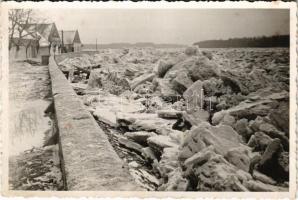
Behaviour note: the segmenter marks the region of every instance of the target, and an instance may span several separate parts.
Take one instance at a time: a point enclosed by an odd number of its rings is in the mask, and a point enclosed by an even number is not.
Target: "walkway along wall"
[[[83,104],[74,91],[62,72],[59,69],[53,57],[50,57],[49,64],[49,68],[52,84],[52,91],[56,115],[60,138],[60,151],[62,155],[62,169],[66,183],[67,190],[77,191],[81,190],[98,191],[132,191],[143,190],[139,187],[138,187],[130,175],[127,168],[123,168],[124,163],[118,156],[109,142],[107,137],[98,125],[90,113],[84,109]]]

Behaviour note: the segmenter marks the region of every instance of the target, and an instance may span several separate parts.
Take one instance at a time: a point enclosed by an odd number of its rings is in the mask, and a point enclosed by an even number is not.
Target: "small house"
[[[59,36],[58,30],[54,22],[47,24],[29,24],[23,25],[23,31],[20,38],[16,32],[10,42],[12,46],[10,49],[10,55],[14,55],[15,58],[35,58],[40,56],[53,54],[54,52],[58,52],[61,46],[61,40]]]
[[[16,29],[13,34],[9,40],[9,54],[10,58],[16,59],[20,59],[33,58],[37,56],[37,53],[39,44],[39,40],[36,36],[36,35],[25,30],[22,30],[20,34],[19,29],[16,28]]]
[[[72,31],[68,31],[63,30],[59,31],[59,32],[62,44],[62,53],[73,52],[77,52],[81,51],[82,44],[80,38],[78,31],[79,30]]]
[[[56,23],[50,23],[48,24],[31,24],[31,25],[28,29],[31,31],[35,31],[36,33],[39,37],[39,44],[38,55],[40,56],[53,54],[53,52],[58,52],[60,47],[61,47],[61,40],[59,36],[58,30],[55,24]]]

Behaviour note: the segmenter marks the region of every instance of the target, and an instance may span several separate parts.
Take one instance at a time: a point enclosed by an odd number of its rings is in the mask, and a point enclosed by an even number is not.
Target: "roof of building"
[[[59,35],[64,44],[68,45],[69,44],[73,44],[74,42],[81,43],[79,35],[77,30],[71,30],[69,31],[61,30],[59,31]],[[62,36],[62,31],[63,31],[63,39]]]
[[[36,34],[34,34],[24,29],[23,31],[22,29],[21,38],[24,39],[37,40]],[[20,33],[18,29],[16,28],[14,32],[13,33],[12,39],[13,38],[18,38],[20,37]]]
[[[31,32],[36,32],[38,33],[45,38],[49,38],[52,29],[53,23],[49,24],[27,24],[26,26],[26,30],[27,30]]]
[[[28,24],[24,25],[27,32],[29,32],[32,36],[37,38],[40,39],[40,44],[41,46],[45,46],[49,45],[50,42],[55,42],[60,43],[60,39],[58,31],[56,27],[55,23],[41,23],[39,24]]]

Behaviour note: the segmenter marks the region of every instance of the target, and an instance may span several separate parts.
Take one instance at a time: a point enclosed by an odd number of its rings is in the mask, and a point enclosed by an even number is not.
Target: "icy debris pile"
[[[71,56],[64,59],[58,63],[62,71],[67,72],[72,70],[77,71],[83,70],[81,71],[85,73],[89,73],[92,69],[101,67],[107,70],[112,68],[114,72],[116,68],[118,72],[128,77],[140,75],[152,69],[154,64],[158,61],[158,58],[166,52],[161,51],[157,51],[153,49],[148,48],[148,51],[144,51],[141,49],[135,48],[133,49],[104,49],[97,52],[91,53],[83,53],[79,55],[75,56]]]
[[[151,177],[157,190],[173,191],[287,191],[289,178],[289,55],[288,49],[238,49],[202,51],[195,47],[189,47],[183,50],[129,49],[119,50],[114,53],[102,52],[96,55],[100,68],[92,71],[82,99],[87,107],[97,120],[105,123],[112,129],[119,129],[123,134],[119,140],[119,144],[143,157],[156,179]],[[137,169],[141,167],[138,163],[129,163],[130,168]],[[134,175],[142,173],[134,171]]]
[[[95,65],[94,59],[90,56],[87,54],[83,54],[81,57],[67,58],[62,61],[59,63],[57,64],[61,67],[62,71],[68,71],[73,68],[87,68],[92,66]]]

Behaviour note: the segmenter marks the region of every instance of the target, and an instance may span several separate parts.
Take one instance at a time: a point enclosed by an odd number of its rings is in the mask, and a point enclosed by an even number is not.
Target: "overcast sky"
[[[277,34],[289,34],[289,14],[288,10],[266,9],[208,9],[187,9],[179,10],[145,9],[141,10],[125,9],[111,9],[107,10],[99,9],[84,9],[79,10],[71,9],[64,9],[54,10],[48,9],[40,11],[42,17],[47,18],[49,22],[55,22],[58,29],[69,30],[78,30],[83,43],[95,43],[96,37],[99,43],[108,43],[127,42],[131,43],[142,42],[189,44],[199,41],[213,39],[226,39],[236,37],[267,36]]]

